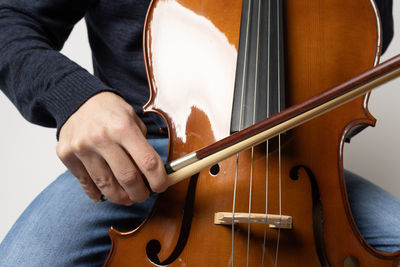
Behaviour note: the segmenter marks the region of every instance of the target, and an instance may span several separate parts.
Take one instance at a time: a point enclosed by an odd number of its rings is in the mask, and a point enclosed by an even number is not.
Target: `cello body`
[[[261,145],[223,161],[191,178],[171,187],[159,196],[151,214],[137,229],[123,233],[111,228],[112,248],[105,266],[354,266],[397,266],[400,261],[400,253],[386,254],[375,250],[362,238],[352,217],[345,186],[343,167],[343,144],[353,128],[376,124],[367,109],[368,94],[286,133],[279,147]],[[169,160],[174,160],[223,138],[229,135],[242,9],[242,0],[153,0],[150,5],[144,31],[144,52],[151,94],[151,98],[143,110],[158,113],[167,122],[169,138]],[[286,107],[299,103],[374,66],[379,60],[381,37],[379,17],[374,1],[366,0],[286,0],[284,4],[285,87]],[[278,229],[258,224],[239,223],[232,227],[213,223],[216,212],[243,212],[266,213],[266,205],[270,214],[282,214],[292,216],[292,229]]]

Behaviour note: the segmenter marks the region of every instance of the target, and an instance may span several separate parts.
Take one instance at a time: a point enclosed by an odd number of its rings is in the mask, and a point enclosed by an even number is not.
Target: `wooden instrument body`
[[[151,92],[151,98],[144,110],[157,112],[167,120],[170,139],[169,160],[176,159],[229,135],[229,125],[231,113],[242,4],[241,0],[152,0],[145,27],[144,52]],[[383,254],[370,247],[361,236],[352,217],[347,198],[343,174],[343,146],[346,135],[352,127],[362,124],[374,125],[375,119],[367,112],[367,95],[311,121],[289,132],[281,149],[281,168],[277,149],[271,150],[268,157],[268,213],[279,214],[279,169],[281,170],[282,196],[282,214],[293,216],[293,229],[280,231],[278,266],[318,266],[323,265],[342,266],[347,257],[354,256],[362,266],[393,266],[399,262],[399,253]],[[193,208],[187,209],[189,180],[173,186],[159,196],[151,216],[139,227],[131,232],[123,233],[111,229],[112,248],[106,266],[153,266],[145,249],[150,240],[158,240],[161,246],[158,256],[158,265],[183,266],[231,266],[233,260],[236,266],[245,266],[248,258],[250,266],[261,266],[263,250],[264,225],[251,225],[249,252],[247,256],[248,224],[236,225],[233,254],[231,226],[214,225],[214,212],[232,212],[236,164],[236,156],[219,163],[219,174],[211,175],[208,169],[199,174],[193,198]],[[285,5],[285,51],[287,106],[301,102],[370,68],[377,63],[380,50],[380,22],[373,1],[363,0],[306,1],[286,0]],[[259,145],[254,150],[252,163],[250,150],[239,154],[236,212],[248,212],[251,169],[253,164],[251,212],[266,213],[266,145]],[[278,230],[268,228],[264,266],[274,266]],[[312,174],[300,167],[298,180],[291,179],[290,174],[295,166],[305,166]],[[322,218],[315,217],[318,205],[322,205]],[[322,231],[316,234],[315,221],[322,226]],[[182,221],[184,212],[190,222]]]

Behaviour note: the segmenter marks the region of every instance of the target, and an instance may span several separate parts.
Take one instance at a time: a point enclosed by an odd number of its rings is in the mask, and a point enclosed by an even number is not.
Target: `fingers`
[[[146,136],[147,132],[147,128],[145,124],[143,122],[137,115],[136,112],[135,114],[134,112],[132,117],[136,124],[139,128],[142,133],[143,136]]]
[[[132,200],[127,193],[116,180],[112,171],[107,163],[97,152],[87,149],[74,149],[70,146],[64,146],[59,144],[57,147],[57,154],[64,164],[79,181],[83,189],[92,201],[96,202],[100,200],[102,194],[110,201],[116,204],[129,205],[133,204],[134,201],[141,201],[134,198]],[[124,153],[127,158],[125,151]]]
[[[74,154],[69,151],[64,150],[61,146],[57,146],[57,154],[61,160],[64,164],[79,181],[84,191],[93,202],[99,201],[101,196],[101,192],[91,178],[86,169],[80,160]]]
[[[78,179],[87,195],[94,201],[98,201],[102,193],[109,201],[118,204],[129,205],[135,202],[140,202],[145,200],[149,197],[149,192],[143,180],[142,171],[148,178],[150,185],[154,191],[159,192],[165,190],[162,183],[166,180],[166,175],[164,169],[162,160],[144,137],[141,130],[137,127],[129,137],[134,143],[128,142],[132,148],[130,150],[133,156],[109,137],[104,136],[101,138],[97,137],[95,142],[87,140],[83,141],[74,140],[76,142],[63,146],[59,143],[57,150],[59,157],[67,167]],[[131,159],[136,157],[136,163]],[[143,167],[138,169],[137,165]]]
[[[141,173],[140,173],[130,157],[121,147],[117,145],[113,145],[108,147],[102,151],[101,150],[102,155],[110,167],[115,177],[120,185],[125,191],[129,195],[130,199],[136,202],[140,202],[146,200],[149,196],[149,192],[147,188],[144,183]]]
[[[88,196],[95,201],[99,200],[101,193],[110,201],[114,203],[128,205],[135,201],[144,201],[149,195],[149,191],[146,187],[143,179],[147,179],[152,190],[156,192],[164,191],[167,186],[167,177],[162,160],[146,139],[146,126],[137,115],[132,107],[119,96],[109,92],[102,92],[88,99],[64,124],[60,130],[59,143],[57,148],[59,157],[63,162],[79,180]]]
[[[167,186],[167,175],[164,168],[164,163],[158,154],[148,142],[145,137],[146,126],[135,113],[131,113],[129,117],[119,117],[113,119],[113,123],[110,127],[110,131],[105,134],[93,134],[93,144],[97,151],[107,162],[110,166],[117,180],[133,200],[142,201],[148,197],[149,193],[143,181],[143,175],[147,180],[151,188],[154,192],[161,192],[166,190]]]
[[[123,148],[127,151],[134,161],[149,183],[150,186],[154,192],[162,192],[166,190],[167,186],[167,174],[166,174],[163,161],[151,145],[147,142],[146,138],[142,135],[138,127],[132,127],[130,131],[126,131],[126,135],[123,135],[120,141]]]
[[[91,178],[97,187],[108,200],[114,203],[124,205],[132,205],[134,202],[127,193],[116,180],[113,173],[105,160],[97,154],[92,152],[92,153],[79,154],[78,157],[82,162]]]

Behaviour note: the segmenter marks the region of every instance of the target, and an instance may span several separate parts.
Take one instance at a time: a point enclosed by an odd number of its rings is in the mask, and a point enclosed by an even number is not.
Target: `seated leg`
[[[345,171],[346,184],[348,193],[349,200],[353,216],[355,220],[359,230],[367,242],[373,247],[378,250],[386,252],[394,252],[400,250],[400,200],[386,191],[374,184],[349,171]]]
[[[29,206],[20,217],[0,245],[0,266],[20,267],[29,266],[103,266],[111,247],[111,242],[108,236],[108,229],[112,226],[121,231],[126,231],[135,229],[150,211],[157,196],[153,194],[147,201],[127,207],[113,204],[109,202],[103,202],[93,203],[82,190],[78,181],[70,172],[65,172],[43,191]],[[166,139],[148,140],[165,160],[168,145]]]

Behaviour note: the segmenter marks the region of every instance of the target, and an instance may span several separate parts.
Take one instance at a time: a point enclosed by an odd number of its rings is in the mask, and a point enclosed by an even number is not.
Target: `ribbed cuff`
[[[118,91],[106,85],[97,78],[83,69],[77,69],[67,74],[57,82],[51,92],[46,95],[46,104],[48,109],[55,119],[57,127],[57,139],[58,139],[60,130],[68,118],[83,104],[91,97],[100,92],[109,91],[113,92],[119,95]]]

